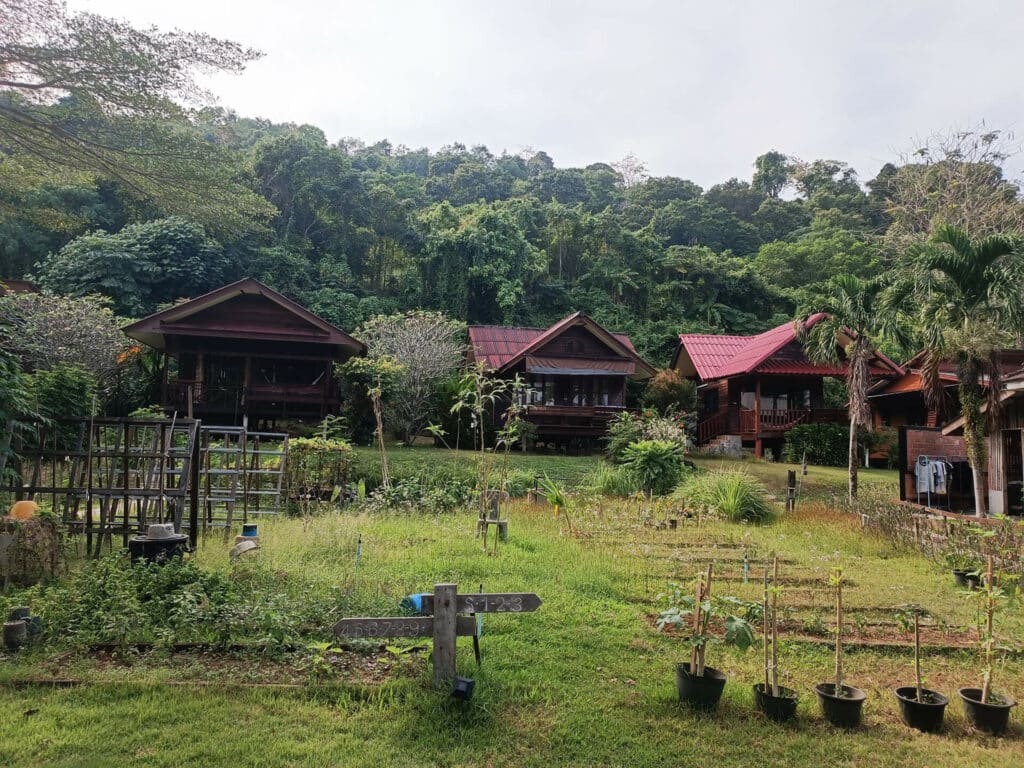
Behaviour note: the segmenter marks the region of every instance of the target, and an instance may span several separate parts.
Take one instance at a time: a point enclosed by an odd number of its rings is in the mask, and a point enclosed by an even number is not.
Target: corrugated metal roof
[[[680,334],[680,343],[686,350],[700,378],[704,380],[714,378],[717,371],[745,346],[750,337],[722,335],[698,334]]]
[[[808,361],[802,353],[797,358],[771,359],[789,344],[797,340],[797,331],[794,322],[787,322],[760,334],[748,337],[720,335],[690,334],[680,335],[680,345],[684,347],[701,379],[707,380],[754,373],[804,375],[843,376],[847,366],[819,364]],[[899,367],[879,353],[876,359],[885,365],[872,366],[871,375],[891,375]],[[826,317],[823,312],[809,316],[803,327],[809,329]]]
[[[499,369],[530,346],[544,337],[553,338],[570,326],[581,313],[577,313],[548,328],[501,326],[470,326],[468,330],[471,349],[475,360],[483,362],[490,369]],[[608,332],[632,354],[636,354],[635,349],[628,335],[614,332]]]

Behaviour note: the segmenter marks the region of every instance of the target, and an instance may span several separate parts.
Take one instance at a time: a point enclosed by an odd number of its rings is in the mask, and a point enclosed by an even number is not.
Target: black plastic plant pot
[[[683,663],[676,666],[676,680],[679,699],[693,708],[702,711],[714,711],[717,707],[726,683],[726,676],[714,668],[705,666],[703,676],[691,676],[689,663]]]
[[[978,730],[994,735],[999,735],[1005,732],[1008,727],[1010,712],[1017,702],[1010,697],[990,693],[988,703],[982,703],[982,690],[977,688],[960,688],[958,693],[962,701],[967,720]]]
[[[895,689],[895,694],[898,700],[902,720],[907,726],[926,733],[935,733],[942,730],[945,710],[948,703],[948,698],[940,693],[926,689],[922,689],[922,701],[917,700],[917,686],[905,686]]]
[[[467,701],[471,699],[475,688],[475,680],[468,678],[456,676],[453,680],[451,692],[451,696],[458,700]]]
[[[753,686],[756,707],[770,719],[777,722],[785,722],[792,719],[796,713],[798,701],[798,694],[793,690],[779,685],[779,697],[765,691],[764,683],[758,683]]]
[[[835,695],[835,683],[819,683],[814,689],[818,697],[823,715],[828,722],[836,727],[848,729],[859,728],[862,722],[862,711],[864,702],[866,698],[866,692],[858,688],[842,685],[840,691],[841,695]]]
[[[16,607],[11,609],[8,616],[8,621],[28,620],[31,615],[30,607]]]

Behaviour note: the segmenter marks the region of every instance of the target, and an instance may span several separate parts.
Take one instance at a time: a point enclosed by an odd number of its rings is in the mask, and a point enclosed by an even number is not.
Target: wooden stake
[[[838,697],[842,695],[843,682],[842,649],[843,612],[842,607],[842,573],[841,569],[836,569],[836,638],[835,661],[835,681],[833,694]]]
[[[779,697],[777,667],[777,618],[776,616],[777,604],[778,560],[776,555],[773,565],[773,585],[771,615],[771,674],[772,696]]]
[[[700,636],[701,611],[703,590],[703,574],[698,574],[695,596],[694,623],[693,630],[693,635],[695,639]],[[691,651],[691,657],[690,672],[691,676],[698,676],[698,647],[695,643]]]
[[[770,667],[769,654],[769,618],[768,614],[769,608],[768,575],[767,567],[764,572],[763,583],[763,604],[762,608],[763,612],[762,628],[763,634],[763,655],[764,677],[764,691],[768,692],[770,683],[769,671]]]
[[[916,682],[917,702],[922,703],[922,682],[920,666],[920,646],[919,623],[920,611],[915,608],[914,613],[914,630],[915,652],[915,662]]]
[[[989,554],[987,562],[986,628],[987,632],[985,643],[985,668],[982,691],[982,703],[987,705],[991,691],[991,662],[994,639],[993,632],[994,599],[993,594],[993,558]]]

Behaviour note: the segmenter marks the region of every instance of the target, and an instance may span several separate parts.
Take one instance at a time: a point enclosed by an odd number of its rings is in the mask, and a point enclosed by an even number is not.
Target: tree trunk
[[[972,469],[975,500],[975,513],[977,517],[985,517],[987,506],[987,490],[984,470],[976,466],[972,458]]]
[[[851,502],[856,499],[858,487],[858,474],[859,456],[857,438],[857,424],[856,419],[850,418],[850,424],[848,466],[849,464],[849,498]]]
[[[965,408],[964,417],[964,433],[967,444],[967,453],[972,471],[975,501],[975,513],[977,517],[985,517],[987,508],[987,491],[985,478],[987,459],[987,452],[983,449],[985,437],[983,431],[977,428],[978,419],[982,418],[980,413],[970,413]]]

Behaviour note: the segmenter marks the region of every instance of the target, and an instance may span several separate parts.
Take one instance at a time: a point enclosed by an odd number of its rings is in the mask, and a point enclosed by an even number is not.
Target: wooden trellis
[[[251,432],[242,427],[210,426],[203,425],[200,429],[200,452],[201,460],[199,498],[201,507],[200,526],[203,531],[221,526],[227,533],[234,524],[250,522],[250,518],[279,513],[288,453],[288,436],[283,433]]]
[[[18,457],[5,492],[12,500],[30,499],[63,521],[70,534],[85,534],[87,554],[98,555],[104,542],[112,548],[114,537],[119,535],[125,547],[130,536],[145,531],[150,523],[171,522],[177,530],[187,530],[194,545],[198,527],[199,421],[188,419],[133,419],[98,418],[37,421],[17,436],[14,449]]]

